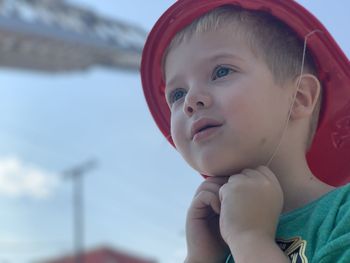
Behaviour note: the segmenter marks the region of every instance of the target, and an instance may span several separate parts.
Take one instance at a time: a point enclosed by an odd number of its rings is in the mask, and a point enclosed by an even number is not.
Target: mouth
[[[203,118],[193,123],[193,124],[191,128],[191,140],[194,140],[199,138],[200,137],[205,137],[209,135],[217,129],[217,128],[222,126],[222,123],[221,123],[217,121],[216,120]]]

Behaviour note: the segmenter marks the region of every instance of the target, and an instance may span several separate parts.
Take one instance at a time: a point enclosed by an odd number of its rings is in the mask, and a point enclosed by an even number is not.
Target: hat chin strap
[[[285,135],[290,119],[292,111],[296,98],[298,92],[300,88],[301,81],[302,75],[304,71],[305,57],[306,53],[307,41],[309,37],[316,33],[324,33],[320,30],[316,29],[308,33],[304,38],[304,43],[302,59],[301,64],[300,74],[298,78],[297,86],[295,91],[293,97],[288,113],[279,141],[273,152],[268,160],[265,165],[266,166],[270,168],[271,163],[275,157],[281,145],[283,139]]]

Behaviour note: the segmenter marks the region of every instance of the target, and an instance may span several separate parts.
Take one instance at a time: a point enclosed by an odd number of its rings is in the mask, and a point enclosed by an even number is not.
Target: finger
[[[209,191],[214,193],[218,193],[219,190],[222,184],[218,184],[216,180],[216,182],[208,181],[207,180],[202,183],[201,184],[197,189],[194,196],[198,195],[199,192],[204,191]]]
[[[220,206],[223,199],[226,189],[228,186],[228,184],[224,184],[226,185],[221,186],[219,192],[219,196]]]
[[[208,183],[208,182],[206,183],[202,183],[198,188],[196,191],[194,196],[197,196],[200,192],[204,191],[208,191],[214,193],[214,194],[219,192],[220,186],[216,184],[212,183]]]
[[[256,169],[260,172],[268,179],[273,182],[279,184],[279,182],[275,174],[266,166],[260,166]]]
[[[248,169],[244,169],[241,173],[247,176],[248,177],[252,177],[261,176],[260,172],[255,169],[251,169],[247,168]]]
[[[265,173],[261,173],[263,172],[257,169],[259,168],[255,169],[245,168],[247,169],[242,170],[240,174],[235,175],[231,176],[228,182],[233,182],[234,180],[238,180],[242,178],[248,179],[246,178],[254,179],[259,178],[266,177]]]
[[[203,208],[207,209],[208,207],[212,207],[211,208],[215,213],[220,214],[220,209],[221,205],[219,200],[218,195],[208,191],[202,191],[198,193],[198,194],[193,200],[191,206],[194,214],[196,214],[200,217],[205,216],[204,212],[203,214]]]
[[[212,176],[205,179],[207,180],[205,181],[215,183],[219,185],[223,185],[224,184],[228,181],[229,177],[230,176]]]
[[[243,179],[247,177],[247,174],[239,173],[240,174],[236,174],[229,177],[228,182],[229,183],[231,183],[237,180],[239,180]]]

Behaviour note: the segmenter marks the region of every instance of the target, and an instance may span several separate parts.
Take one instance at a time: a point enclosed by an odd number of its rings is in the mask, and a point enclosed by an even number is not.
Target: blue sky
[[[61,172],[90,158],[98,158],[99,166],[85,177],[86,225],[85,243],[88,248],[107,244],[156,259],[161,263],[181,262],[185,254],[184,225],[186,211],[194,191],[202,178],[187,166],[173,148],[169,146],[156,127],[145,103],[138,74],[133,73],[96,68],[88,71],[54,75],[4,69],[0,69],[0,174],[11,174],[11,179],[0,177],[0,258],[0,262],[25,263],[71,251],[73,247],[72,230],[71,181],[62,178]],[[148,1],[71,0],[96,10],[101,14],[133,23],[149,30],[158,17],[173,1],[167,0]],[[329,29],[346,54],[350,58],[349,17],[350,2],[344,0],[334,1],[331,6],[327,0],[299,1],[315,14]]]

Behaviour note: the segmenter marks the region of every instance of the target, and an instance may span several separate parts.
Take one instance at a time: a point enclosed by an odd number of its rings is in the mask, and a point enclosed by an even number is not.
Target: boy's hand
[[[219,220],[220,208],[219,190],[227,181],[229,177],[209,177],[198,188],[192,202],[187,215],[186,226],[186,233],[188,254],[185,263],[202,263],[225,262],[225,257],[229,254],[229,249],[223,240],[220,234]]]
[[[268,242],[274,242],[277,223],[283,207],[283,193],[280,184],[272,171],[265,166],[261,166],[256,169],[245,169],[239,174],[231,176],[226,184],[221,187],[220,192],[221,207],[220,222],[220,226],[221,234],[226,243],[230,246],[232,253],[235,248],[242,246],[245,240],[248,245],[250,241],[257,240]]]

